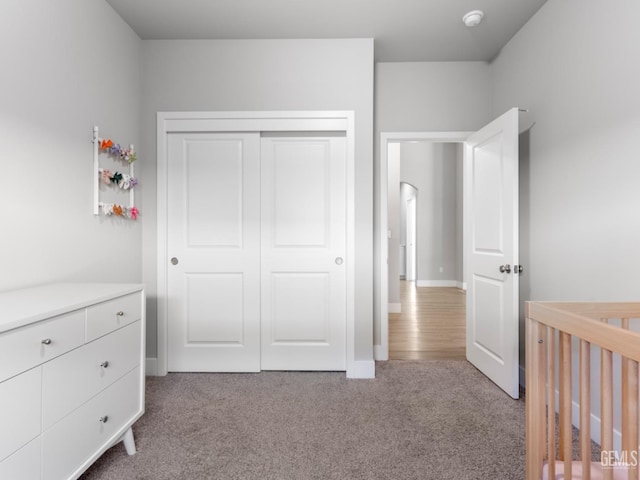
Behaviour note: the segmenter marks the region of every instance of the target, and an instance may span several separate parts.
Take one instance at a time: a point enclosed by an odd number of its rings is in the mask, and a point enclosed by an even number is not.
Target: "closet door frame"
[[[346,137],[346,256],[345,260],[346,274],[346,374],[350,379],[362,376],[355,359],[355,235],[355,128],[353,111],[251,111],[247,112],[158,112],[157,117],[157,343],[157,358],[156,373],[163,377],[168,371],[168,270],[170,263],[167,238],[168,230],[167,212],[168,160],[168,134],[183,132],[277,132],[281,133],[294,132],[344,132]]]

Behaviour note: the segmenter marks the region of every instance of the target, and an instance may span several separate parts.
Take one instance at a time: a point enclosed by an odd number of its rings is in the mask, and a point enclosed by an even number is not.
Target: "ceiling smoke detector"
[[[464,23],[467,27],[472,27],[476,26],[481,23],[484,16],[484,12],[480,10],[474,10],[465,14],[462,19]]]

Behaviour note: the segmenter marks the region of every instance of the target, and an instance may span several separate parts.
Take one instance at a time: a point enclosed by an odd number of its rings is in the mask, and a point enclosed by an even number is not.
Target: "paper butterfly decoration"
[[[103,139],[100,147],[103,150],[110,149],[113,145],[113,143],[111,139]]]

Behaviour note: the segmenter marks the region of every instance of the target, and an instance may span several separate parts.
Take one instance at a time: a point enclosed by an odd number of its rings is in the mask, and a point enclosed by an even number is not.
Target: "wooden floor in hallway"
[[[443,359],[465,359],[465,346],[466,330],[465,325],[466,295],[463,290],[453,287],[416,287],[414,282],[401,281],[400,290],[402,313],[389,313],[389,358],[400,360]]]

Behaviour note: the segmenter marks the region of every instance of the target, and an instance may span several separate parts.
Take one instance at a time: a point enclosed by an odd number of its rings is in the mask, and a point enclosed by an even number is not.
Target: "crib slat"
[[[621,413],[621,417],[622,425],[629,425],[629,407],[628,403],[629,395],[629,385],[627,380],[629,373],[629,359],[623,356],[621,359],[621,376],[622,380],[621,393],[622,404]],[[629,451],[632,445],[628,433],[628,429],[624,428],[622,430],[622,451]],[[629,320],[624,317],[621,321],[621,328],[625,330],[629,330]]]
[[[638,480],[638,465],[633,465],[632,452],[637,452],[638,447],[639,407],[639,402],[638,379],[639,369],[638,362],[628,360],[628,369],[627,376],[623,383],[627,383],[627,389],[628,395],[626,399],[627,404],[626,407],[628,418],[628,423],[623,425],[623,435],[627,440],[627,454],[629,463],[628,480]],[[623,410],[625,400],[623,398]],[[625,426],[627,431],[625,435]]]
[[[544,396],[545,380],[543,375],[544,345],[540,343],[542,328],[539,322],[526,318],[526,347],[525,352],[526,374],[526,471],[528,480],[541,480],[544,454],[541,439],[544,440]]]
[[[556,423],[555,414],[556,410],[555,401],[555,329],[547,325],[546,330],[546,336],[547,370],[546,374],[547,386],[547,451],[548,473],[548,478],[555,479],[556,443]]]
[[[622,368],[621,376],[622,380],[622,449],[627,455],[631,464],[631,451],[637,452],[638,438],[638,426],[639,418],[638,411],[639,407],[638,390],[638,362],[623,357],[621,362]],[[628,480],[638,480],[638,466],[629,465],[628,470]],[[629,331],[630,325],[628,317],[621,320],[621,328]]]
[[[560,443],[559,454],[559,459],[564,461],[564,472],[565,478],[572,478],[572,434],[571,411],[571,397],[572,393],[571,384],[572,379],[571,371],[572,367],[571,354],[571,336],[565,332],[560,332],[559,358],[560,364],[560,379],[559,381],[560,411],[559,415],[560,419],[559,432]]]
[[[601,349],[601,387],[600,391],[601,399],[601,451],[613,451],[613,355],[611,351],[605,349]],[[613,469],[608,468],[603,470],[603,476],[604,480],[613,480]]]
[[[590,343],[581,339],[580,344],[580,426],[580,450],[582,465],[582,476],[583,480],[591,480],[591,441],[590,420],[591,416],[590,379]]]

